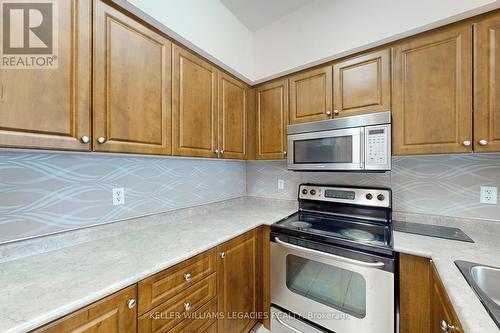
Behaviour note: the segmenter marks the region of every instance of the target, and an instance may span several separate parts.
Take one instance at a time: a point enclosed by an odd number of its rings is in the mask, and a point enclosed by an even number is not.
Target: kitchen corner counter
[[[396,251],[403,253],[426,257],[432,259],[462,325],[465,333],[496,333],[500,331],[477,296],[455,264],[454,260],[463,260],[500,267],[500,243],[494,233],[489,233],[480,227],[481,222],[470,221],[471,228],[460,226],[463,231],[475,241],[475,243],[469,243],[398,232],[394,232],[394,247]],[[500,233],[500,224],[494,227],[490,224],[489,228],[498,228]]]
[[[228,201],[224,204],[207,205],[194,208],[197,212],[181,215],[177,211],[141,218],[163,220],[153,226],[52,251],[2,263],[0,265],[0,332],[26,332],[59,318],[193,256],[209,249],[261,225],[271,224],[295,212],[297,208],[295,202],[252,198],[243,198]],[[119,223],[134,223],[133,220]],[[214,205],[221,209],[213,209]]]

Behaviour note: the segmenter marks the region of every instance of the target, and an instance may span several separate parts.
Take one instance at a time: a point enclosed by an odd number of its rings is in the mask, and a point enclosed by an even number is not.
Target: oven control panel
[[[347,203],[359,205],[379,207],[383,207],[387,208],[391,207],[391,191],[388,189],[353,188],[343,187],[335,187],[315,185],[304,184],[299,187],[299,199],[308,200],[312,200],[332,202]]]

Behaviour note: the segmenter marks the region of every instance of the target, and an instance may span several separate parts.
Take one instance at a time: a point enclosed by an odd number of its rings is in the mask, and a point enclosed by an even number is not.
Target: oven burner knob
[[[383,194],[379,194],[377,197],[378,200],[381,201],[385,200],[385,196]]]
[[[373,196],[371,193],[367,193],[369,194],[366,194],[366,199],[371,200],[372,200]]]
[[[303,195],[307,195],[308,191],[307,189],[303,189],[302,192]]]
[[[316,190],[312,189],[311,191],[310,189],[310,194],[313,195],[317,194],[316,193]]]

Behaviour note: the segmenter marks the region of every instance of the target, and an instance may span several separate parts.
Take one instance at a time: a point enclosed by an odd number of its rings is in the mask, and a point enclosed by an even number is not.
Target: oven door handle
[[[339,261],[352,264],[359,266],[379,269],[383,268],[385,264],[383,262],[379,262],[369,263],[361,261],[332,254],[303,247],[288,243],[281,240],[277,237],[275,237],[275,241],[280,245],[287,248],[303,252],[312,254]]]
[[[283,326],[295,333],[305,333],[301,331],[286,323],[279,318],[279,316],[275,316],[276,321]]]

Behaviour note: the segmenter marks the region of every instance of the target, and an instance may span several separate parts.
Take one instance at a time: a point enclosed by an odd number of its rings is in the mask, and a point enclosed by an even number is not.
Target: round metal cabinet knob
[[[334,110],[334,114],[337,115],[339,114],[339,111],[338,110]]]
[[[467,140],[465,140],[464,142],[463,140],[463,144],[466,148],[467,147],[471,146],[471,141]]]
[[[220,258],[224,259],[225,257],[225,252],[222,252],[219,254]]]
[[[189,303],[184,303],[184,307],[185,311],[189,311],[191,308],[191,304]]]
[[[89,143],[90,141],[90,137],[86,135],[85,135],[81,137],[81,142],[85,144]]]
[[[330,110],[327,110],[326,113],[326,115],[330,116],[332,113]]]
[[[283,151],[283,155],[287,155],[287,151]]]
[[[486,146],[488,143],[488,141],[483,139],[484,140],[479,140],[479,145],[484,146]]]
[[[455,327],[452,325],[448,325],[448,324],[445,320],[441,320],[440,323],[440,327],[443,332],[449,332],[447,333],[455,332]]]
[[[129,309],[131,309],[135,307],[136,303],[137,303],[135,299],[130,299],[127,301],[127,305]]]
[[[192,279],[192,275],[188,273],[184,274],[184,280],[186,281],[190,281]]]
[[[106,141],[107,140],[103,137],[99,137],[97,140],[98,144],[104,144]]]
[[[221,152],[219,153],[224,154],[224,150],[223,149],[219,151]]]

